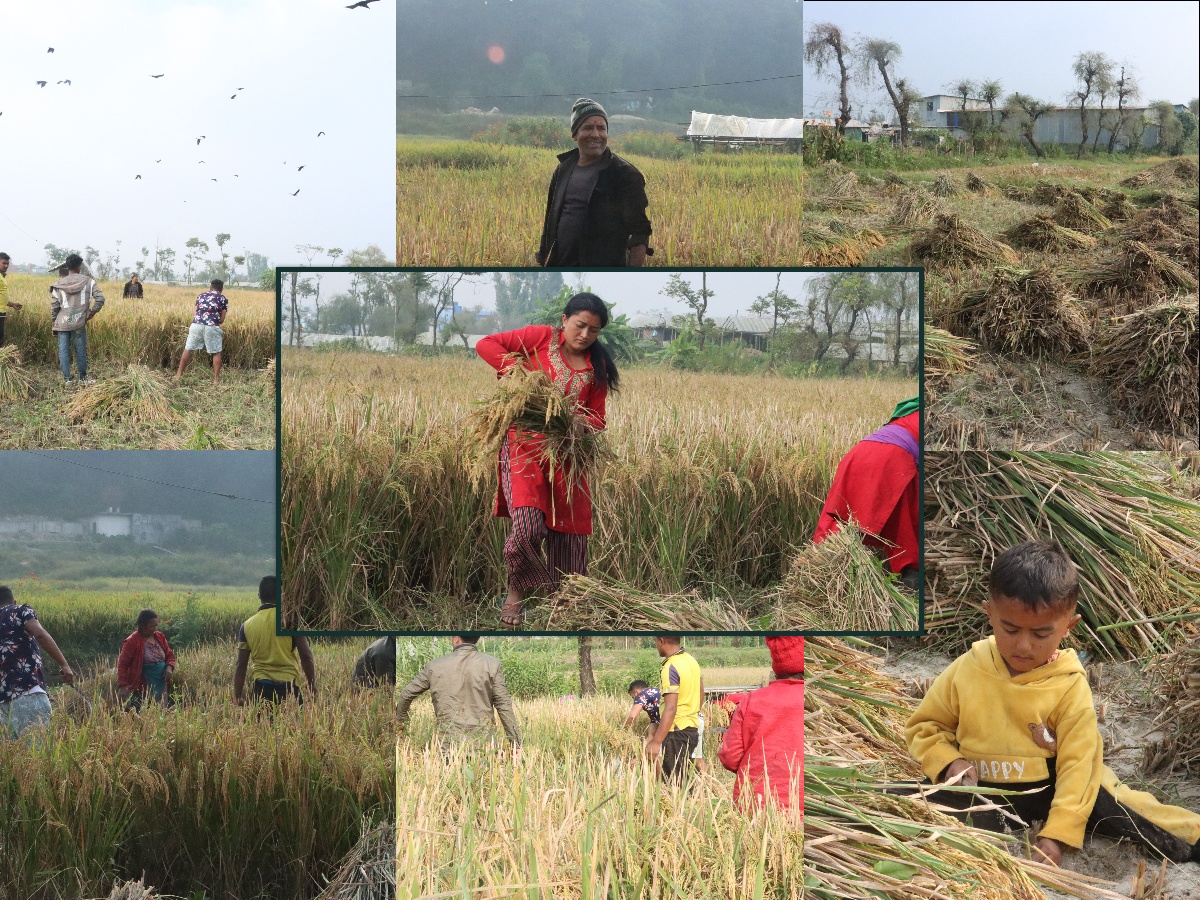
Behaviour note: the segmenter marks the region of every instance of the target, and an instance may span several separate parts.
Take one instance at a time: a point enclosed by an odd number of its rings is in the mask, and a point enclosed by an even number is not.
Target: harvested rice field
[[[854,443],[886,422],[896,403],[914,394],[913,380],[900,378],[802,379],[691,373],[660,366],[631,366],[622,373],[622,391],[608,403],[606,460],[591,484],[595,517],[589,552],[589,578],[572,578],[555,598],[527,604],[526,628],[545,631],[788,630],[799,628],[901,630],[916,628],[916,598],[899,587],[830,547],[819,560],[809,546],[806,567],[829,574],[825,581],[784,578],[796,555],[809,542],[839,459]],[[494,372],[479,359],[448,355],[432,358],[285,349],[282,366],[282,523],[283,613],[286,626],[307,629],[496,630],[507,573],[502,551],[509,524],[491,514],[497,483],[492,456],[474,484],[470,475],[480,453],[469,414],[497,390]]]
[[[1196,450],[1200,417],[1200,333],[1197,296],[1198,196],[1196,160],[1179,158],[985,165],[965,170],[873,174],[835,163],[810,171],[805,183],[805,238],[808,264],[857,266],[918,265],[926,267],[926,338],[937,328],[957,340],[953,348],[936,339],[926,345],[927,449]]]
[[[57,343],[50,330],[48,292],[53,276],[8,275],[10,299],[24,306],[8,314],[4,347],[0,349],[0,449],[266,449],[274,447],[275,403],[274,359],[276,335],[274,294],[268,292],[230,288],[224,292],[229,299],[220,387],[213,387],[210,355],[196,351],[180,383],[173,381],[182,354],[200,286],[145,285],[145,299],[122,299],[122,282],[100,282],[107,302],[87,327],[88,376],[95,384],[65,384],[58,366]],[[72,350],[72,378],[78,375]]]

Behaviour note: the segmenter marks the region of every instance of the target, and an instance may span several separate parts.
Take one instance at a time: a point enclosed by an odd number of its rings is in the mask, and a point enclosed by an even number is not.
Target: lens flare
[[[505,60],[505,50],[499,45],[491,45],[487,51],[487,56],[490,62],[497,65],[502,64]]]

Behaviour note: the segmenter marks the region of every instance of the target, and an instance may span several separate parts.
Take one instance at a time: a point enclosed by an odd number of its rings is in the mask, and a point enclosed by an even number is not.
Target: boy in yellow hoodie
[[[1173,862],[1200,861],[1200,815],[1158,802],[1152,795],[1127,788],[1103,763],[1103,747],[1086,673],[1073,649],[1059,650],[1059,643],[1082,618],[1076,611],[1078,579],[1074,565],[1059,544],[1034,540],[1009,549],[995,559],[985,609],[994,635],[975,644],[940,674],[905,727],[908,748],[932,782],[1036,792],[995,799],[1005,809],[973,814],[974,824],[999,832],[1014,814],[1024,822],[1043,821],[1034,849],[1057,866],[1064,846],[1081,848],[1087,832],[1138,840]],[[970,792],[939,791],[929,799],[961,809],[973,804]]]

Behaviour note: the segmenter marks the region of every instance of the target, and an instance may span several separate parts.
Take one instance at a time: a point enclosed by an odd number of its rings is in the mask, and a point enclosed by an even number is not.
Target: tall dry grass
[[[468,895],[480,898],[662,898],[799,898],[802,894],[803,834],[799,816],[772,807],[749,817],[732,804],[732,779],[715,758],[719,739],[709,730],[704,741],[709,774],[692,778],[688,790],[662,786],[655,771],[640,759],[641,738],[619,727],[628,706],[623,700],[594,698],[567,703],[545,699],[516,704],[524,746],[516,758],[506,748],[440,750],[428,744],[433,718],[425,704],[416,708],[412,727],[397,746],[397,898]]]
[[[106,301],[100,313],[88,323],[88,361],[105,360],[172,369],[178,365],[194,313],[195,298],[207,287],[146,284],[144,299],[122,299],[123,282],[100,282]],[[275,297],[273,293],[229,287],[224,292],[231,304],[223,327],[226,341],[222,364],[236,368],[260,369],[275,355],[276,333]],[[57,276],[11,274],[8,278],[11,299],[25,306],[21,311],[10,311],[6,327],[6,342],[18,346],[27,365],[58,364],[57,342],[51,333],[49,289]]]
[[[547,186],[557,164],[556,151],[445,140],[401,140],[397,146],[397,264],[407,266],[532,266],[543,223]],[[645,176],[655,253],[646,263],[658,266],[751,266],[803,265],[804,247],[801,239],[802,167],[799,156],[707,153],[679,160],[661,160],[633,155],[628,157]]]
[[[138,714],[121,712],[107,699],[114,677],[105,665],[79,683],[92,700],[90,712],[74,691],[55,689],[56,713],[38,741],[7,743],[0,760],[0,898],[28,900],[106,895],[113,882],[142,876],[163,893],[226,900],[315,897],[321,891],[320,874],[332,874],[359,837],[363,820],[390,819],[393,800],[391,746],[394,738],[391,692],[351,690],[350,673],[363,642],[316,646],[319,693],[299,708],[290,703],[273,712],[232,704],[233,642],[179,652],[180,702],[170,710],[151,704]]]
[[[461,607],[463,598],[496,596],[507,582],[501,553],[508,524],[491,516],[496,483],[474,490],[466,473],[474,449],[465,442],[465,420],[473,401],[494,391],[494,372],[482,362],[448,358],[422,360],[366,354],[331,355],[288,350],[282,359],[282,498],[284,617],[289,626],[332,628],[419,626],[419,612],[433,595]],[[589,569],[595,577],[666,595],[710,585],[741,592],[777,582],[792,545],[809,539],[838,460],[855,442],[888,418],[895,403],[914,392],[912,382],[869,379],[812,380],[685,373],[662,368],[630,368],[623,378],[623,392],[608,403],[608,441],[615,457],[592,486],[595,510]]]

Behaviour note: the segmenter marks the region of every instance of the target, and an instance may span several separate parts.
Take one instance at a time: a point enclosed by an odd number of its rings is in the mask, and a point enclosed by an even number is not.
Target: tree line
[[[274,288],[274,272],[266,255],[254,252],[231,253],[226,248],[233,238],[228,232],[215,235],[216,255],[209,257],[212,245],[197,236],[185,241],[182,256],[170,247],[142,245],[139,258],[121,263],[121,241],[115,241],[115,250],[101,251],[89,245],[80,250],[51,243],[44,244],[47,267],[52,270],[61,265],[68,255],[75,254],[81,256],[94,277],[100,280],[121,280],[137,273],[141,279],[172,283],[181,281],[185,283],[202,282],[218,279],[227,282],[243,281],[249,283],[266,282],[269,273],[269,283],[259,284],[266,289]]]

